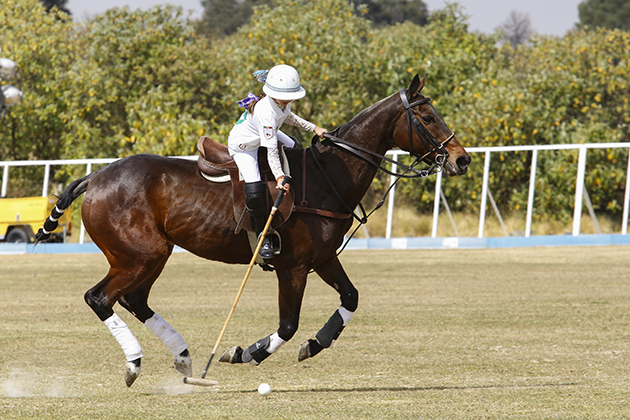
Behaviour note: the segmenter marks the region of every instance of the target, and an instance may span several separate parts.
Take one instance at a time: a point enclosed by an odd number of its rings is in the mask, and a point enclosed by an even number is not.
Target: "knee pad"
[[[245,200],[247,209],[252,217],[261,216],[266,216],[266,196],[267,188],[264,182],[258,181],[259,182],[245,183],[244,186]]]

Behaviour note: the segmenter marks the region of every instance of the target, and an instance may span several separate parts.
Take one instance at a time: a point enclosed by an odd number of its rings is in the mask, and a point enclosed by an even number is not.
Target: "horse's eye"
[[[427,123],[431,123],[435,120],[434,119],[432,115],[425,115],[421,117],[424,122]]]

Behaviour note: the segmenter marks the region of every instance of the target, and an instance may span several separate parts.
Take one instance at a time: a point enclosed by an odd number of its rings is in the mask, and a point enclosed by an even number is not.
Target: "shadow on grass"
[[[564,387],[579,386],[580,384],[576,382],[570,382],[566,383],[554,383],[532,384],[508,384],[480,385],[458,386],[432,386],[410,387],[368,387],[346,388],[320,388],[298,389],[294,390],[286,389],[274,389],[273,393],[351,393],[374,392],[412,392],[433,391],[456,390],[494,389],[545,388],[559,388]],[[234,394],[257,392],[256,390],[251,390],[229,391],[217,391],[217,393]]]

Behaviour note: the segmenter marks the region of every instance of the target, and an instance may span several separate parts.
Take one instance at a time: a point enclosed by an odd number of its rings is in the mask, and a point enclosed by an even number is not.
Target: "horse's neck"
[[[400,109],[394,96],[398,95],[393,95],[378,102],[360,113],[349,122],[340,128],[340,137],[359,146],[369,149],[379,154],[383,155],[394,146],[393,139],[394,130]]]
[[[393,133],[395,125],[395,121],[398,116],[398,109],[392,98],[389,97],[372,106],[361,113],[347,124],[340,128],[338,135],[345,140],[362,147],[383,155],[393,146]],[[334,147],[328,151],[334,155],[343,168],[339,167],[338,176],[334,181],[343,197],[347,197],[349,205],[356,206],[366,194],[378,170],[375,166],[352,154]],[[371,157],[375,163],[380,164],[381,160]]]

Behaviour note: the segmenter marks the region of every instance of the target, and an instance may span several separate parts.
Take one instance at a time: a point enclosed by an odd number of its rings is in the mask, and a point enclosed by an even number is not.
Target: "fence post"
[[[0,197],[4,198],[7,194],[8,183],[9,169],[9,165],[4,165],[3,173],[2,186]]]
[[[490,163],[490,150],[485,151],[484,165],[484,169],[482,185],[481,200],[480,213],[479,232],[478,237],[483,239],[484,231],[485,217],[487,200],[488,186]]]
[[[439,171],[436,177],[435,192],[434,205],[433,216],[432,233],[431,238],[437,238],[437,233],[439,217],[440,200],[441,184],[443,171]]]
[[[50,173],[50,164],[46,164],[45,167],[45,171],[43,184],[42,191],[42,197],[47,197],[48,193],[48,188]]]
[[[533,210],[535,189],[535,185],[537,162],[537,153],[538,149],[533,149],[532,154],[530,172],[529,188],[528,195],[528,203],[526,220],[526,224],[525,237],[530,237],[531,233],[531,227],[533,215]]]
[[[622,220],[622,230],[621,234],[626,236],[627,232],[629,211],[630,199],[630,149],[628,149],[628,162],[627,167],[626,182],[624,200],[624,204]]]
[[[576,186],[574,210],[573,227],[572,235],[577,237],[580,233],[580,229],[582,209],[584,184],[585,170],[587,149],[585,145],[581,145],[579,149],[578,168],[576,180]]]
[[[85,234],[85,227],[81,216],[81,225],[79,242],[80,244],[84,244]],[[92,163],[88,161],[86,171],[86,175],[90,174],[92,170]]]
[[[394,204],[394,199],[396,186],[392,184],[394,184],[396,179],[395,175],[390,175],[390,186],[393,186],[389,194],[388,199],[388,208],[386,230],[386,240],[391,238]],[[397,172],[397,167],[396,163],[392,163],[391,170],[392,174]],[[393,154],[393,160],[397,162],[398,160],[398,154]]]

